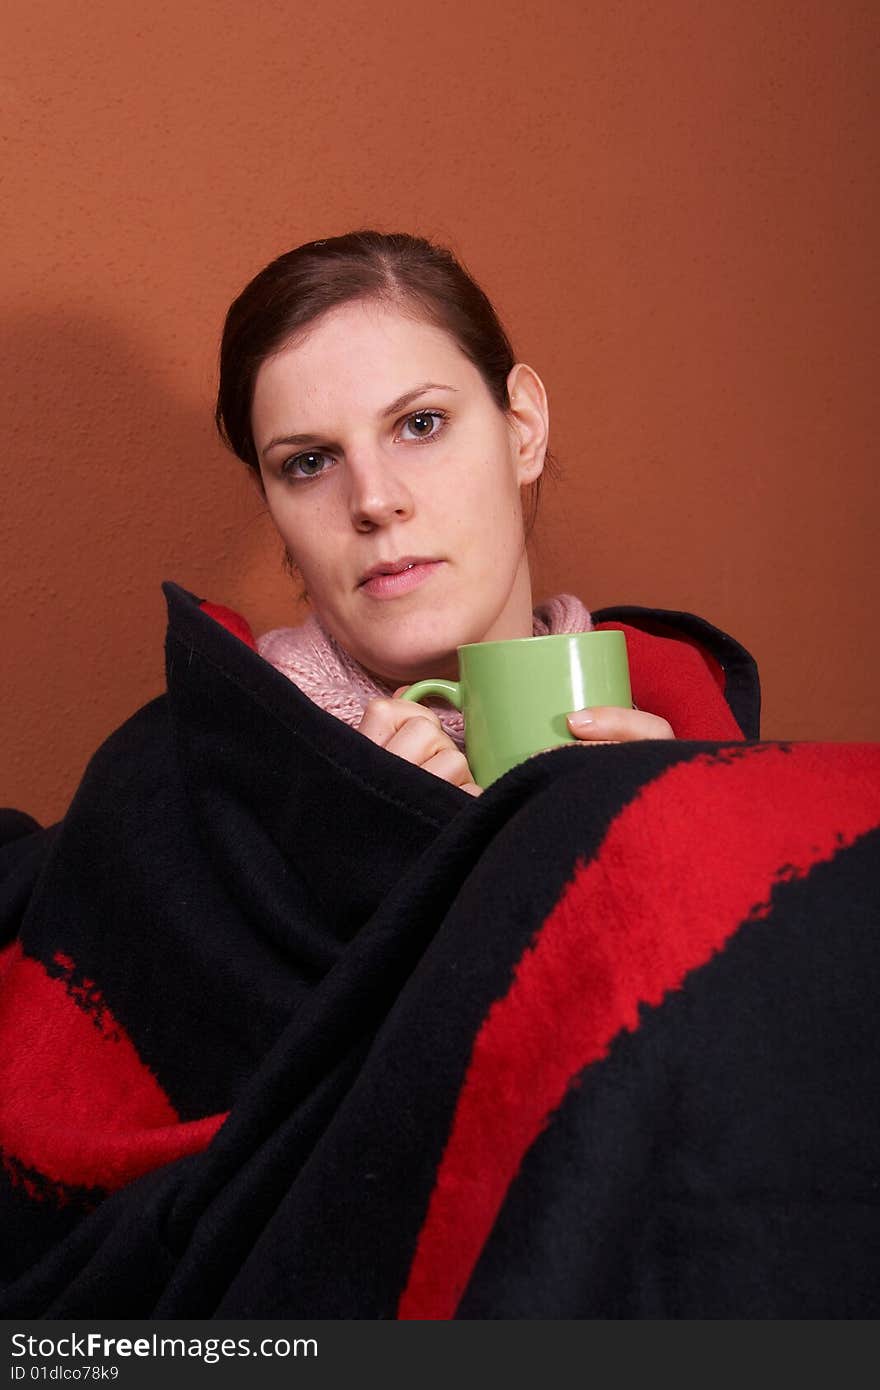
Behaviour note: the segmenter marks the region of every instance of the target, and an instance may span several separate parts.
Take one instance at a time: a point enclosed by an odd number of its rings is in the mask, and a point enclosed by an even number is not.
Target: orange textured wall
[[[877,5],[846,0],[633,3],[440,0],[424,11],[403,0],[329,0],[309,6],[272,0],[156,0],[149,6],[34,0],[7,13],[0,71],[3,147],[2,363],[4,456],[0,508],[4,629],[0,800],[48,820],[61,814],[92,750],[119,722],[163,688],[164,578],[242,610],[258,630],[299,617],[277,546],[254,491],[211,435],[217,337],[228,300],[267,259],[301,241],[366,225],[414,230],[450,243],[495,298],[518,346],[547,382],[562,478],[547,491],[535,562],[538,593],[574,589],[592,606],[623,601],[696,610],[745,641],[762,665],[768,737],[878,739],[875,634],[878,478],[875,409],[878,350]]]

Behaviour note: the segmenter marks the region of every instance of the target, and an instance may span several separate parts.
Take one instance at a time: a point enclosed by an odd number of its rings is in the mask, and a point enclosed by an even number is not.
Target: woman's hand
[[[475,783],[465,756],[443,729],[436,714],[425,706],[395,698],[375,698],[368,703],[358,729],[375,743],[407,761],[460,788],[472,796],[479,796],[483,790]]]
[[[595,707],[570,714],[567,718],[569,728],[576,738],[585,742],[611,743],[658,739],[674,739],[675,735],[668,721],[658,716],[634,708],[608,707]]]

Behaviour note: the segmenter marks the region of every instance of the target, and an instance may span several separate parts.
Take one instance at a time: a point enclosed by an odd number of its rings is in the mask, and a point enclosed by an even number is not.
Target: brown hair
[[[278,257],[253,278],[228,309],[221,342],[219,384],[215,420],[222,441],[260,478],[259,464],[251,427],[251,410],[255,381],[262,363],[330,310],[351,301],[377,299],[395,304],[449,333],[481,375],[500,410],[509,410],[507,377],[516,360],[507,335],[490,300],[448,249],[407,233],[384,234],[368,229],[305,244]],[[530,490],[526,531],[531,530],[537,506],[540,477]]]

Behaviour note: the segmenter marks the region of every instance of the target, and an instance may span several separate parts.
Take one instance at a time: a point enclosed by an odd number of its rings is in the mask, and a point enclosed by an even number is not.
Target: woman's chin
[[[427,678],[458,679],[457,647],[470,639],[461,629],[461,623],[439,624],[422,615],[417,623],[400,622],[379,633],[370,633],[375,641],[362,641],[368,634],[361,632],[357,651],[352,652],[364,667],[393,688]]]
[[[442,649],[422,647],[417,651],[386,650],[372,652],[361,657],[361,664],[383,683],[393,688],[427,678],[434,678],[456,680],[458,676],[458,661],[456,649]]]

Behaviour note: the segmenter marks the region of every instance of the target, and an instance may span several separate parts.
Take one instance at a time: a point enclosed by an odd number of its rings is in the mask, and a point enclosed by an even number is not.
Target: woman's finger
[[[407,721],[399,727],[385,745],[386,749],[407,760],[422,765],[431,757],[450,745],[449,740],[442,727],[422,718],[416,718]]]
[[[454,744],[442,748],[420,764],[425,770],[455,785],[463,786],[467,783],[473,784],[473,777],[465,756]]]
[[[370,739],[390,752],[475,796],[481,795],[482,789],[475,783],[465,755],[444,731],[437,715],[423,706],[394,698],[376,698],[368,704],[359,727]]]
[[[439,719],[433,711],[421,705],[410,702],[382,697],[377,697],[368,703],[358,729],[375,743],[386,748],[390,741],[405,724],[417,720],[434,726],[437,730],[442,731]]]
[[[594,707],[569,714],[567,721],[571,732],[580,740],[588,742],[623,742],[658,739],[674,739],[675,735],[667,720],[642,710],[613,707]]]

